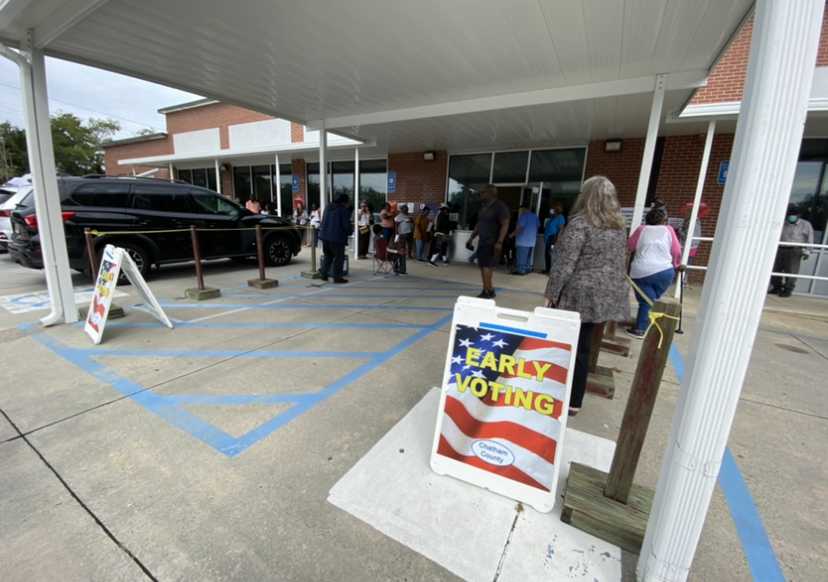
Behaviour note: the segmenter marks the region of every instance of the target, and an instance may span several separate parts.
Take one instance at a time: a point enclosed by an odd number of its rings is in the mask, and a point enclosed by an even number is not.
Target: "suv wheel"
[[[283,266],[291,262],[292,254],[288,240],[283,236],[274,236],[265,241],[265,254],[267,263],[271,266]]]
[[[149,254],[142,246],[134,243],[125,242],[116,244],[126,250],[136,265],[143,278],[148,279],[150,272],[151,262]],[[129,284],[128,278],[121,272],[118,283],[122,285]]]

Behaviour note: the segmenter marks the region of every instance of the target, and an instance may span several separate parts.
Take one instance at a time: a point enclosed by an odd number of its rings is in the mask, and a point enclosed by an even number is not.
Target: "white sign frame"
[[[108,244],[104,247],[98,272],[84,327],[84,331],[92,340],[95,345],[101,344],[117,283],[121,269],[130,282],[149,308],[149,312],[171,330],[174,326],[165,313],[148,286],[136,264],[125,249]]]
[[[507,497],[526,503],[541,512],[550,512],[556,503],[556,490],[562,456],[571,389],[580,328],[580,315],[574,312],[538,307],[532,312],[497,307],[494,301],[460,296],[456,303],[451,328],[439,406],[430,460],[431,469],[439,474],[455,477]],[[544,334],[547,341],[565,343],[571,346],[561,413],[557,420],[559,424],[551,476],[547,474],[548,492],[543,490],[438,453],[445,417],[446,396],[455,388],[449,386],[453,353],[458,325],[489,330],[492,324],[511,331],[505,332],[512,335],[537,338],[539,334]],[[491,439],[477,439],[472,444],[473,453],[482,460],[475,447],[478,443],[485,442],[492,443]],[[539,414],[529,410],[527,414]]]

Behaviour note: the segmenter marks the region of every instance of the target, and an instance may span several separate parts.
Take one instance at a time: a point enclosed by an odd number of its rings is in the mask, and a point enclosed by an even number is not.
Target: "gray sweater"
[[[619,229],[602,229],[591,226],[582,216],[575,216],[565,228],[552,252],[552,266],[545,296],[553,301],[557,308],[579,312],[583,322],[627,321],[629,317],[629,289],[626,280],[626,232]]]

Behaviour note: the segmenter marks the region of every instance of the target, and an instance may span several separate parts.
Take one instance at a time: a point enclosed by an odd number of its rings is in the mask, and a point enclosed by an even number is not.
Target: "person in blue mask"
[[[801,217],[801,213],[795,205],[789,205],[784,226],[782,230],[780,241],[814,245],[814,232],[811,223]],[[798,274],[801,262],[809,256],[809,250],[804,247],[779,245],[774,266],[774,272],[786,274]],[[777,294],[781,297],[791,297],[796,283],[795,277],[774,276],[771,280],[770,294]]]
[[[545,220],[544,231],[545,267],[543,273],[549,275],[551,266],[551,251],[566,222],[565,218],[562,213],[562,207],[560,202],[555,201],[551,205],[549,212],[549,217]]]

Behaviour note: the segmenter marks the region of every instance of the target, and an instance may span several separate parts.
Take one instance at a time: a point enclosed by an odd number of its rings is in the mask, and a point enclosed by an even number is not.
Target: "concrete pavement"
[[[171,317],[186,322],[169,331],[137,307],[134,291],[119,301],[129,317],[110,324],[103,344],[95,349],[76,325],[43,330],[32,323],[46,312],[0,313],[0,407],[17,428],[0,417],[0,571],[4,580],[248,580],[454,580],[446,569],[326,502],[331,487],[441,379],[450,310],[457,295],[478,292],[477,272],[464,264],[436,269],[409,262],[409,277],[372,278],[368,262],[352,262],[352,284],[320,286],[297,276],[308,265],[304,256],[289,267],[267,271],[281,282],[276,290],[257,291],[242,286],[255,269],[228,264],[209,265],[206,284],[223,289],[223,297],[200,305],[184,298],[184,288],[192,286],[192,269],[185,266],[161,270],[149,283]],[[828,302],[796,298],[766,311],[729,445],[785,577],[800,580],[821,579],[828,568],[827,466],[820,454],[828,435],[828,413],[823,392],[828,364]],[[747,527],[719,487],[714,497],[691,578],[695,580],[749,580],[757,549],[743,541]],[[612,401],[591,397],[571,427],[611,439],[616,438],[636,359],[601,354],[601,364],[616,368],[617,395]],[[654,486],[679,389],[675,367],[671,367],[661,390],[635,481]],[[543,276],[511,277],[497,273],[498,303],[527,310],[542,302]],[[16,267],[0,256],[0,294],[16,294],[43,289],[42,273]],[[686,296],[686,333],[676,344],[686,358],[692,336],[697,289]],[[636,557],[625,556],[626,570],[630,575]]]

